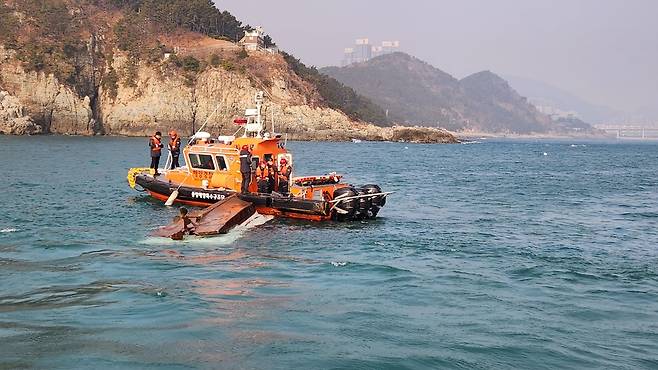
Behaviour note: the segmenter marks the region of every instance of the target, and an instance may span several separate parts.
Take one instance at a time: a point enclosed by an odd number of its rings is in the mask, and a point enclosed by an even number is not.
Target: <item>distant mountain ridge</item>
[[[325,67],[320,71],[351,87],[360,94],[367,97],[388,111],[390,120],[404,124],[436,126],[461,131],[526,134],[582,130],[582,127],[570,127],[567,121],[553,122],[549,116],[541,113],[525,98],[520,95],[501,77],[489,71],[479,72],[460,80],[421,60],[407,54],[398,52],[374,58],[364,63],[354,64],[344,67]]]
[[[527,97],[532,102],[537,105],[541,105],[559,109],[566,112],[573,112],[580,118],[586,121],[594,124],[607,123],[619,120],[625,114],[612,108],[594,104],[567,91],[544,82],[528,78],[509,75],[505,75],[504,77],[515,90]]]

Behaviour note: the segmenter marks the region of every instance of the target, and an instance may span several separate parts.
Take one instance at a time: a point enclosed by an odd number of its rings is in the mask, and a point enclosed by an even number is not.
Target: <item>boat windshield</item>
[[[203,154],[191,154],[189,155],[191,166],[195,169],[214,170],[215,168],[214,162],[211,155]]]

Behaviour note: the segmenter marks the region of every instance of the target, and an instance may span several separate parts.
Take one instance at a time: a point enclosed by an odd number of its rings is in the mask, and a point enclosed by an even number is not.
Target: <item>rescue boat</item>
[[[236,134],[242,131],[242,136],[224,136],[212,137],[209,133],[200,131],[193,135],[188,144],[182,151],[181,156],[184,163],[182,167],[169,170],[170,160],[165,164],[166,169],[130,168],[127,178],[129,185],[134,189],[147,192],[152,197],[162,201],[172,199],[176,203],[194,206],[206,207],[234,195],[254,205],[258,213],[280,217],[318,221],[336,220],[345,221],[375,218],[380,210],[386,203],[386,199],[390,192],[385,192],[376,184],[357,186],[342,182],[343,176],[335,173],[316,176],[295,176],[293,156],[286,148],[287,141],[282,135],[266,131],[261,114],[264,93],[258,92],[255,97],[256,108],[246,109],[245,116],[234,120],[240,127]],[[283,158],[292,169],[287,193],[280,193],[276,181],[272,192],[258,192],[258,185],[253,178],[246,193],[241,193],[242,177],[240,170],[240,151],[246,145],[251,153],[252,168],[256,168],[260,160],[273,161],[278,170]]]

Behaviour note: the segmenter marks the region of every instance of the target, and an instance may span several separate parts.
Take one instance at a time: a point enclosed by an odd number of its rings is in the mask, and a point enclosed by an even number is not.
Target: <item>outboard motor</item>
[[[356,213],[357,213],[359,205],[359,199],[351,199],[335,203],[334,202],[335,207],[332,212],[332,219],[339,221],[346,221],[354,219]],[[358,195],[357,191],[351,187],[344,187],[338,189],[333,192],[333,199],[350,198]]]
[[[375,218],[380,210],[386,203],[386,195],[378,195],[368,198],[370,201],[370,205],[368,215],[369,218]],[[367,194],[377,194],[382,192],[381,188],[375,184],[369,184],[363,186],[360,190]]]
[[[358,203],[358,207],[357,211],[355,215],[355,219],[361,220],[365,219],[370,218],[370,214],[372,205],[372,197],[362,197],[357,199]],[[367,195],[366,189],[362,188],[357,190],[357,194],[360,196]]]

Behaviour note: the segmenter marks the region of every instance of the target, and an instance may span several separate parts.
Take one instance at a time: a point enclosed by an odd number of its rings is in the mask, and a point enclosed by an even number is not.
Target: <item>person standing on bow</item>
[[[241,191],[242,194],[246,194],[249,193],[249,186],[251,182],[252,172],[252,157],[248,145],[243,145],[240,152],[240,170],[242,178]]]
[[[281,158],[278,176],[278,191],[283,194],[289,194],[289,187],[290,179],[292,171],[292,167],[288,164],[286,158]]]
[[[169,132],[170,141],[169,142],[168,149],[172,157],[172,161],[169,169],[174,169],[179,167],[179,159],[181,147],[181,140],[176,131],[174,130]]]
[[[151,163],[150,168],[154,169],[155,171],[154,175],[159,175],[158,170],[162,149],[164,146],[161,141],[162,137],[161,131],[158,131],[150,138],[149,143],[151,159]]]

